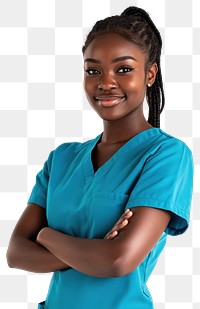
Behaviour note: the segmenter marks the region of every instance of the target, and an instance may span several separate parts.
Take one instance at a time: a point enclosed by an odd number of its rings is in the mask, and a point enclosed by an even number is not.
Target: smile
[[[103,106],[104,107],[113,107],[117,105],[123,101],[124,101],[126,97],[125,96],[121,97],[109,96],[111,97],[96,97],[95,100],[97,100],[99,105]]]

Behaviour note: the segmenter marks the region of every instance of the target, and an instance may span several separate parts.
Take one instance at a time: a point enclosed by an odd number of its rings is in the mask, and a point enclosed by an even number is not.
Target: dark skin
[[[16,226],[12,234],[7,252],[7,256],[8,266],[21,269],[28,271],[40,273],[53,271],[67,268],[68,266],[57,258],[52,254],[44,247],[36,243],[36,239],[37,235],[43,228],[47,226],[46,215],[45,209],[35,204],[29,204],[18,221]]]
[[[8,251],[8,258],[11,266],[34,271],[52,271],[71,267],[85,274],[97,277],[118,277],[128,274],[138,266],[148,254],[159,239],[170,221],[171,216],[169,212],[151,207],[135,207],[126,213],[107,235],[102,239],[84,239],[64,234],[46,226],[44,210],[38,210],[38,205],[30,205],[18,224],[12,236]],[[104,128],[102,138],[93,152],[93,158],[94,171],[99,168],[121,147],[131,138],[143,131],[151,128],[143,115],[143,102],[147,84],[153,84],[157,71],[157,65],[153,64],[146,69],[146,63],[147,55],[132,43],[116,34],[108,34],[103,37],[99,37],[93,40],[86,50],[84,55],[85,65],[84,86],[88,100],[93,108],[103,120]],[[22,255],[19,251],[26,253],[26,259],[30,258],[32,262],[26,261],[19,262]],[[129,59],[119,59],[119,57],[129,56]],[[33,237],[37,235],[35,244]],[[37,249],[31,249],[37,245]],[[28,222],[31,217],[32,221]],[[29,249],[27,242],[31,248]]]
[[[7,258],[9,266],[12,267],[22,269],[27,271],[41,273],[52,272],[58,270],[62,270],[70,268],[67,263],[63,262],[44,247],[37,243],[36,240],[38,233],[43,230],[44,227],[47,227],[46,213],[45,209],[35,204],[31,203],[27,207],[20,218],[12,234],[9,245],[7,253]],[[128,219],[134,214],[128,209],[121,217],[112,229],[105,235],[105,239],[110,240],[117,236],[120,230],[124,228],[128,223]]]
[[[126,45],[121,44],[120,49],[114,50],[113,48],[112,54],[108,57],[112,44],[108,44],[109,38],[106,41],[106,36],[104,35],[91,43],[85,53],[85,60],[84,69],[88,72],[85,72],[84,86],[88,100],[94,109],[104,121],[104,133],[101,141],[93,151],[93,163],[95,171],[106,162],[124,143],[137,134],[142,131],[152,127],[145,119],[143,113],[143,102],[147,84],[152,85],[155,79],[157,71],[157,65],[153,64],[146,73],[144,68],[146,63],[146,55],[143,53],[130,42],[126,41]],[[105,107],[94,98],[103,96],[113,96],[120,97],[126,96],[127,99],[120,104],[112,107]],[[135,59],[129,59],[113,62],[116,58],[131,55]],[[131,48],[131,53],[127,53],[127,45]],[[114,38],[119,36],[113,33],[111,43]],[[104,49],[100,48],[104,43]]]

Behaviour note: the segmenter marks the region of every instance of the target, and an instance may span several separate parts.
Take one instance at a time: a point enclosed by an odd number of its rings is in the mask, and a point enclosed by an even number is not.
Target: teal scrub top
[[[188,226],[192,193],[193,165],[191,152],[184,142],[173,137],[158,128],[151,128],[140,133],[129,140],[105,163],[94,173],[91,157],[92,150],[101,138],[102,134],[98,135],[95,139],[82,143],[73,142],[63,144],[51,152],[43,168],[36,176],[36,182],[29,199],[28,203],[35,203],[46,209],[48,223],[50,227],[72,236],[84,238],[103,238],[127,208],[142,206],[158,208],[172,212],[172,217],[164,233],[149,254],[137,268],[129,274],[118,278],[101,278],[89,276],[74,269],[54,272],[51,281],[46,301],[40,304],[37,308],[56,309],[80,309],[84,308],[107,309],[153,309],[153,303],[151,295],[147,287],[146,283],[166,242],[167,234],[178,235],[184,232]]]

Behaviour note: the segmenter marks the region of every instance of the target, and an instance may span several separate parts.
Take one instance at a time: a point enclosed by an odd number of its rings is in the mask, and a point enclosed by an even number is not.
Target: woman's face
[[[146,90],[147,83],[151,82],[152,79],[156,73],[154,69],[151,68],[148,72],[145,72],[146,54],[143,52],[135,45],[118,34],[114,33],[109,33],[104,35],[100,36],[93,40],[87,48],[84,54],[84,88],[89,102],[92,107],[99,115],[103,120],[116,120],[132,114],[136,116],[143,114],[143,102]]]

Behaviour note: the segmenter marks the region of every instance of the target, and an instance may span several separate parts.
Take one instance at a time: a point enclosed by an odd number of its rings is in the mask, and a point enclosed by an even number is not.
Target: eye
[[[127,73],[133,70],[133,68],[125,66],[123,67],[120,68],[120,70],[119,68],[117,72],[120,73]]]
[[[100,73],[98,70],[94,69],[88,69],[84,71],[89,75],[96,75]]]

